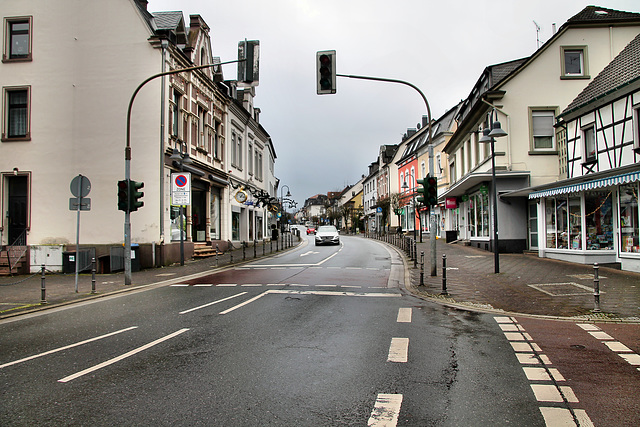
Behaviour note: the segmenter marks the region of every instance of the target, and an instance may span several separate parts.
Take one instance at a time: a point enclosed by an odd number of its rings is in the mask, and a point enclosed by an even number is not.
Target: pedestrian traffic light
[[[425,196],[427,181],[427,179],[417,179],[418,187],[416,191],[421,195],[416,198],[418,204],[425,206],[427,206],[427,201]]]
[[[118,189],[117,193],[118,199],[118,210],[121,210],[128,213],[129,205],[129,195],[128,197],[129,191],[128,184],[126,180],[118,181]]]
[[[138,190],[144,187],[144,182],[138,182],[131,180],[129,182],[129,196],[130,200],[129,205],[130,212],[137,211],[141,207],[145,205],[140,199],[143,197],[144,193]]]
[[[336,52],[334,49],[329,51],[321,51],[317,52],[316,68],[317,74],[317,94],[336,94]]]
[[[425,194],[427,201],[428,206],[434,206],[438,204],[438,199],[437,178],[434,176],[428,176],[426,180],[427,184]]]

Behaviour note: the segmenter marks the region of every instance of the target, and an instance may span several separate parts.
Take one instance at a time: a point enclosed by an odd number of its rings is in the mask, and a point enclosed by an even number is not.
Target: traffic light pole
[[[134,100],[138,93],[146,84],[155,79],[163,76],[175,74],[218,66],[246,61],[246,59],[241,59],[224,62],[190,67],[163,72],[153,75],[146,79],[137,87],[133,93],[129,103],[127,112],[126,131],[125,162],[125,181],[130,182],[130,172],[132,155],[131,146],[131,114]],[[125,285],[131,285],[131,227],[130,218],[131,206],[125,211],[124,230],[124,273]]]
[[[433,162],[433,150],[432,141],[431,116],[430,107],[427,99],[423,92],[416,86],[411,83],[402,80],[376,77],[353,75],[340,74],[336,73],[336,76],[357,79],[376,81],[395,83],[402,84],[410,87],[417,91],[421,96],[426,106],[428,119],[428,144],[430,151],[430,159],[429,164],[430,174],[435,174]],[[437,276],[436,241],[436,227],[437,227],[435,215],[431,211],[430,215],[431,219],[430,224],[430,236],[431,268],[431,276]]]

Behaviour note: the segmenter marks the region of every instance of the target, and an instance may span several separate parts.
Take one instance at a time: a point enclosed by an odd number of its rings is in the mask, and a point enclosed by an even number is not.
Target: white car
[[[315,245],[330,244],[340,244],[340,240],[338,231],[335,226],[320,226],[317,230],[315,236]]]

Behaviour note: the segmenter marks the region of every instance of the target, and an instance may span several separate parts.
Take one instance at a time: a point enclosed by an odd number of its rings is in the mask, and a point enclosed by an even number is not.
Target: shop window
[[[240,239],[240,213],[238,212],[232,212],[232,240],[237,241],[241,240]]]
[[[585,209],[587,250],[613,250],[613,224],[612,195],[612,191],[589,192],[585,194]]]
[[[640,214],[638,206],[638,183],[624,185],[619,187],[620,223],[621,252],[630,253],[640,253]]]
[[[580,197],[562,196],[554,198],[548,198],[546,201],[545,225],[546,229],[546,248],[569,249],[577,250],[582,249],[581,235],[582,230]]]
[[[489,237],[489,203],[488,192],[482,191],[469,197],[469,214],[468,212],[470,236],[474,237]]]

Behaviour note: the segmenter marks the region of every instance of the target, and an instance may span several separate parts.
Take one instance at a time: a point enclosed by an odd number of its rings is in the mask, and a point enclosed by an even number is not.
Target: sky
[[[538,47],[537,37],[543,43],[551,37],[553,23],[559,28],[569,19],[590,4],[617,10],[640,12],[638,0],[601,0],[597,3],[575,0],[467,0],[445,1],[421,0],[173,0],[149,0],[148,11],[182,11],[188,26],[190,14],[199,14],[210,27],[213,55],[224,61],[237,59],[237,43],[244,39],[260,41],[260,79],[253,105],[261,109],[260,122],[271,137],[277,154],[275,173],[282,186],[287,185],[299,209],[306,199],[317,194],[343,190],[368,174],[368,166],[376,160],[381,145],[399,143],[409,127],[414,129],[426,112],[425,103],[417,92],[404,85],[343,78],[337,79],[337,93],[333,95],[316,95],[316,51],[336,49],[336,68],[338,73],[389,78],[407,81],[419,87],[429,102],[432,118],[437,119],[467,96],[486,66],[530,56]],[[236,63],[223,67],[225,80],[236,79]]]

